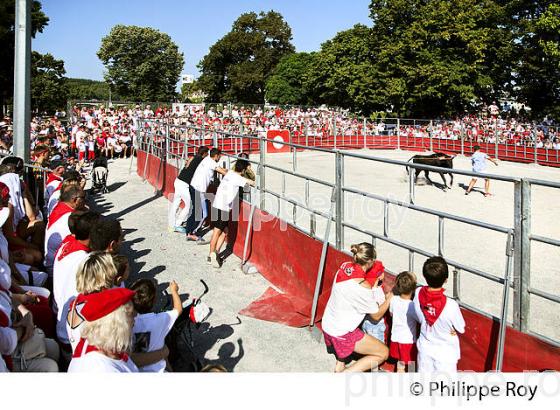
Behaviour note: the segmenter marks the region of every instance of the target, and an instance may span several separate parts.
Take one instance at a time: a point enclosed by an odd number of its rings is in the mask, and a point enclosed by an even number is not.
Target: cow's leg
[[[416,168],[415,170],[414,183],[415,185],[417,182],[417,181],[419,174],[421,171],[421,170]]]
[[[453,173],[449,173],[450,179],[450,188],[451,188],[453,184],[453,180],[454,176]]]
[[[439,173],[444,183],[444,190],[446,190],[448,188],[444,173]]]
[[[425,170],[425,172],[424,170],[425,176],[427,180],[430,185],[433,185],[433,181],[429,178],[429,171]]]

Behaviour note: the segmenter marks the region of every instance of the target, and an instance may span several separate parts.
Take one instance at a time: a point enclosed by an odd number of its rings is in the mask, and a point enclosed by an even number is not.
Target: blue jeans
[[[199,192],[189,185],[189,189],[191,204],[191,212],[187,221],[186,226],[186,230],[187,234],[195,234],[196,236],[198,230],[199,230],[208,214],[207,201],[204,197],[204,193]]]
[[[380,321],[376,322],[369,318],[366,318],[362,325],[362,330],[369,335],[377,339],[383,343],[385,343],[385,335],[386,325],[384,320],[382,318]]]

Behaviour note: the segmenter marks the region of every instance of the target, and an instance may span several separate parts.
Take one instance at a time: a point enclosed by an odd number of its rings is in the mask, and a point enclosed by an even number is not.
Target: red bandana
[[[63,202],[58,202],[56,206],[53,209],[49,217],[48,225],[47,228],[49,228],[53,225],[62,217],[68,213],[70,213],[74,211],[74,209],[65,203]]]
[[[384,271],[384,267],[381,261],[375,261],[373,267],[365,273],[361,266],[353,262],[346,262],[342,264],[338,271],[336,275],[336,283],[344,282],[350,279],[364,279],[368,282],[373,286],[378,277],[382,275]]]
[[[445,289],[434,291],[429,291],[427,285],[421,288],[418,295],[420,307],[423,314],[428,324],[431,326],[436,322],[443,310],[446,304],[447,298],[444,294]]]
[[[49,173],[47,178],[46,185],[50,184],[51,182],[58,181],[62,181],[62,178],[52,173]]]
[[[81,251],[90,252],[90,248],[80,242],[72,235],[68,235],[61,244],[59,249],[60,253],[57,259],[60,261],[67,256],[74,252]]]
[[[85,338],[81,338],[72,356],[74,358],[79,358],[84,356],[88,353],[100,350],[96,347],[88,344]],[[127,362],[129,358],[128,354],[124,353],[121,353],[117,355],[118,360],[121,360]]]

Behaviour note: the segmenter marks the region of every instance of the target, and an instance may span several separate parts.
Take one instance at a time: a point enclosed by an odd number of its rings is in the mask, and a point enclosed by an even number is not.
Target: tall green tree
[[[375,55],[374,83],[378,85],[374,91],[374,100],[384,101],[400,115],[426,116],[451,115],[473,108],[473,104],[502,96],[512,85],[511,70],[512,62],[512,34],[503,24],[505,9],[496,0],[371,0],[370,15],[373,21],[372,36],[372,49]]]
[[[274,11],[257,13],[252,12],[243,14],[233,23],[232,30],[214,44],[198,65],[201,75],[198,80],[200,86],[207,95],[207,101],[226,101],[248,103],[260,103],[264,101],[266,81],[282,57],[294,52],[294,47],[291,43],[292,35],[290,27],[280,14]]]
[[[115,25],[107,36],[102,39],[101,46],[97,54],[107,69],[105,78],[123,98],[144,101],[166,101],[172,99],[176,94],[175,88],[184,63],[183,54],[179,52],[178,46],[173,42],[170,36],[152,28],[133,26]]]
[[[323,43],[320,51],[312,61],[306,87],[311,91],[313,101],[317,103],[338,106],[368,113],[379,106],[384,107],[384,100],[379,101],[375,99],[374,91],[377,85],[374,81],[376,68],[372,46],[372,33],[370,28],[361,24],[357,24],[351,29],[339,32],[334,38]]]
[[[32,109],[41,112],[53,113],[59,109],[65,108],[68,93],[64,76],[66,72],[64,66],[64,61],[55,59],[50,53],[44,55],[34,51],[32,53],[31,82],[31,105]]]
[[[557,1],[547,0],[519,0],[509,2],[510,14],[510,28],[514,34],[519,51],[517,69],[515,70],[516,96],[530,107],[532,116],[536,118],[542,118],[547,115],[560,121],[560,5]]]
[[[15,23],[15,0],[0,0],[0,74],[0,108],[13,98],[14,72],[14,57],[15,35],[14,27]],[[31,30],[32,35],[34,38],[37,32],[42,32],[44,27],[48,25],[49,19],[43,12],[39,1],[32,1],[32,10],[31,21],[32,25]]]
[[[275,104],[292,105],[307,105],[313,102],[312,97],[308,88],[310,68],[317,53],[311,53],[301,52],[284,56],[280,61],[266,83],[266,100],[271,103]]]

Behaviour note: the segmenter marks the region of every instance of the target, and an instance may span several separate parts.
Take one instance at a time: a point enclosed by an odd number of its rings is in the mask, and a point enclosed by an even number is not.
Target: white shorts
[[[432,374],[438,372],[452,374],[457,372],[457,361],[451,362],[443,362],[436,359],[430,356],[424,354],[420,351],[418,351],[417,362],[417,369],[418,373],[425,373]]]

